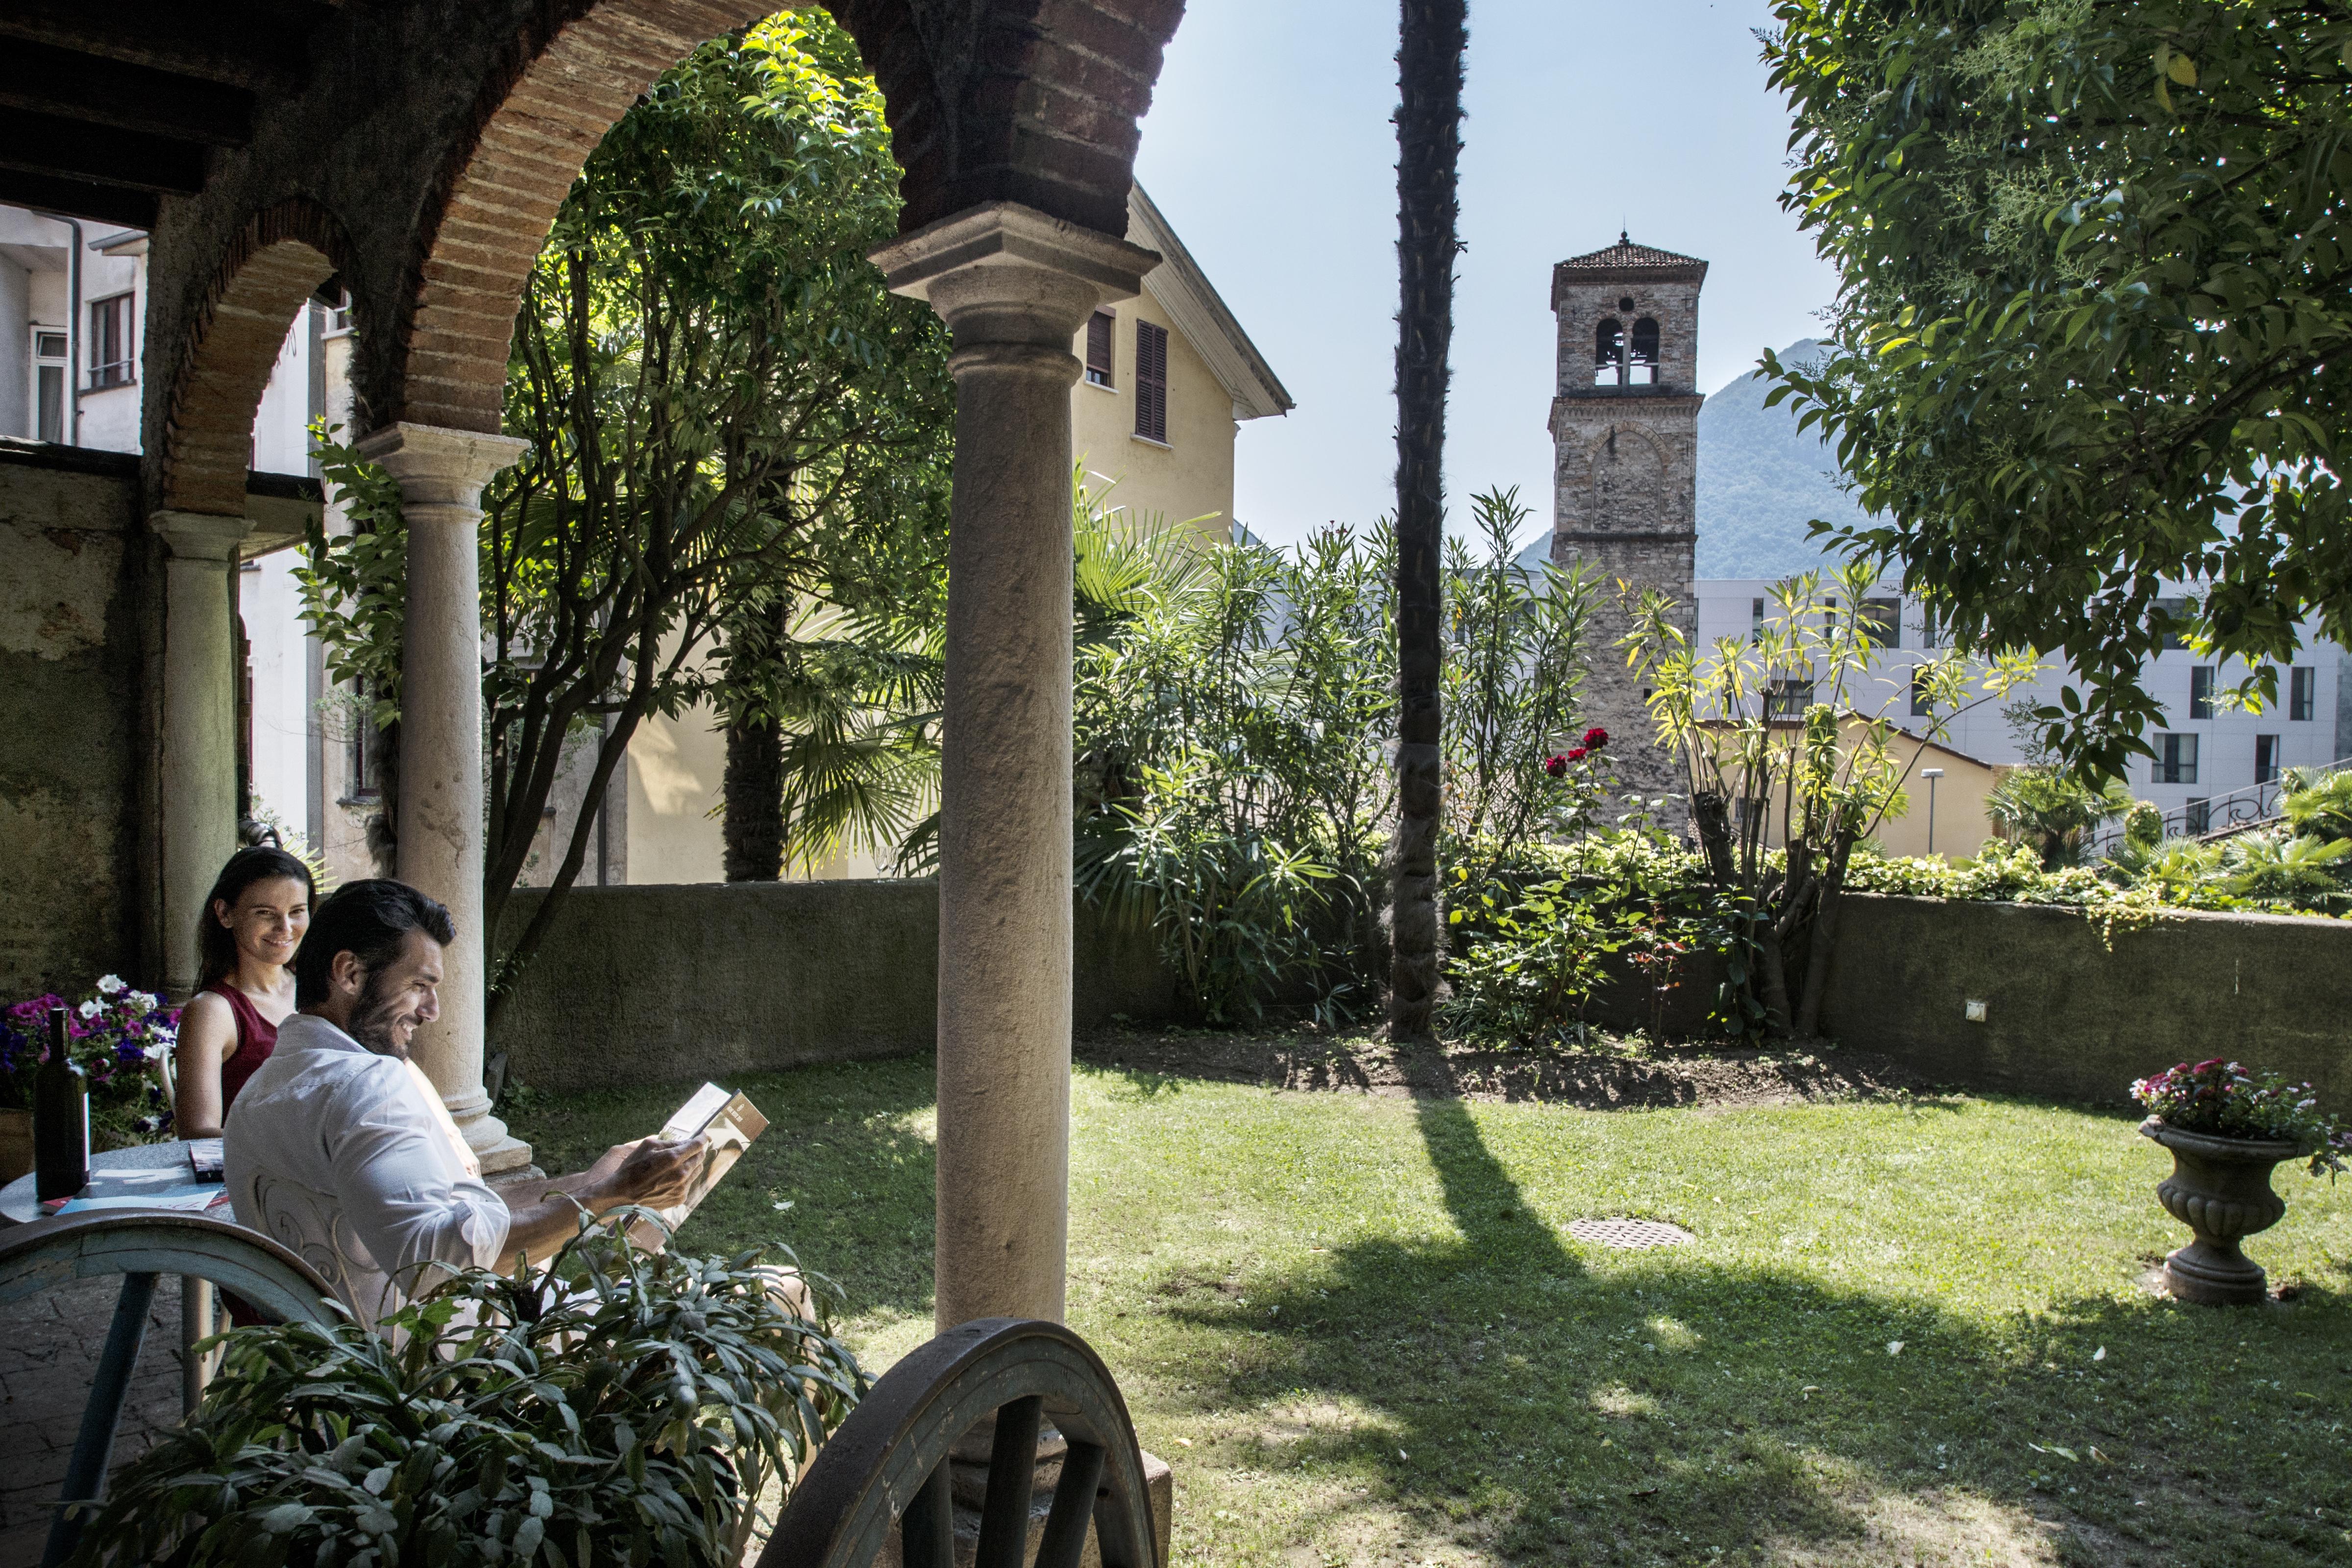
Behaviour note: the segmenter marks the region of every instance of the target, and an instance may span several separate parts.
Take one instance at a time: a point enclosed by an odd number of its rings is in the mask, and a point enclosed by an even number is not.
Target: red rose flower
[[[1586,748],[1577,747],[1570,750],[1565,756],[1566,762],[1579,762],[1584,760],[1588,754]]]
[[[1595,751],[1604,748],[1609,742],[1609,735],[1604,728],[1596,726],[1588,730],[1583,738],[1582,746],[1588,751]]]
[[[1569,760],[1566,756],[1555,754],[1547,758],[1542,765],[1548,776],[1557,779],[1563,776],[1567,771]]]

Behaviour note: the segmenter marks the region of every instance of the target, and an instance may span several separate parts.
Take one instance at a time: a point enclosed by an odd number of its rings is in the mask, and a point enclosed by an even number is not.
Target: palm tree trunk
[[[1467,0],[1402,0],[1399,53],[1401,102],[1398,110],[1401,300],[1396,371],[1398,425],[1396,608],[1400,687],[1398,753],[1399,812],[1391,881],[1391,1036],[1397,1040],[1429,1039],[1440,981],[1436,850],[1442,804],[1441,737],[1443,457],[1457,225],[1457,184]]]
[[[782,858],[782,732],[771,716],[754,712],[731,718],[725,731],[726,755],[723,777],[723,869],[727,882],[779,880]]]
[[[782,729],[775,715],[761,710],[750,690],[728,693],[725,765],[722,779],[722,822],[723,873],[728,882],[779,880],[784,847]],[[760,629],[775,640],[758,651],[773,658],[789,625],[788,602],[778,605],[770,626]]]

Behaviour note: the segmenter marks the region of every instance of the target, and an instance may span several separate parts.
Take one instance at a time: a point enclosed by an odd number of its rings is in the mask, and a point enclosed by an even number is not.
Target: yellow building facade
[[[1223,542],[1233,537],[1235,441],[1241,421],[1282,415],[1294,405],[1289,395],[1165,218],[1139,185],[1130,188],[1128,239],[1161,256],[1138,297],[1104,309],[1073,341],[1073,353],[1085,369],[1071,393],[1073,450],[1090,489],[1134,516],[1194,522],[1207,538]],[[609,788],[605,838],[626,844],[616,881],[670,884],[723,881],[723,837],[719,816],[727,747],[719,715],[706,704],[670,719],[655,715],[641,724],[629,747],[625,788]],[[876,876],[881,871],[871,856],[852,852],[813,869],[817,879]]]
[[[1905,812],[1885,814],[1869,835],[1892,857],[1935,856],[1955,860],[1971,858],[1997,836],[1987,810],[1989,797],[2005,770],[1925,737],[1897,728],[1888,740],[1888,753],[1904,771]],[[1774,797],[1764,829],[1767,847],[1780,848],[1787,840],[1783,800]],[[1841,723],[1842,742],[1849,751],[1864,743],[1866,721],[1851,715]],[[1787,744],[1785,725],[1774,724],[1776,746]],[[1932,769],[1939,775],[1932,780],[1925,775]]]

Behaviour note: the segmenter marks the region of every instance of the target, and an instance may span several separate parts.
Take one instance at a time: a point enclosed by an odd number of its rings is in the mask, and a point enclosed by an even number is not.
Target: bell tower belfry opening
[[[1555,265],[1551,301],[1558,321],[1558,376],[1549,425],[1555,444],[1555,517],[1551,554],[1560,565],[1589,563],[1603,574],[1603,594],[1591,626],[1584,722],[1606,727],[1623,786],[1650,797],[1686,787],[1675,760],[1656,744],[1639,674],[1628,668],[1617,642],[1631,626],[1633,600],[1652,588],[1678,600],[1685,630],[1695,629],[1696,419],[1703,400],[1695,384],[1698,299],[1708,262],[1632,243],[1622,233],[1617,244]]]

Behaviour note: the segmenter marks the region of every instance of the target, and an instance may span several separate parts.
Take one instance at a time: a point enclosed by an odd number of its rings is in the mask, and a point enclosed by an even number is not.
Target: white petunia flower
[[[82,1019],[87,1020],[96,1017],[101,1009],[100,1004],[93,999],[82,1003],[78,1009],[79,1015]]]
[[[126,984],[118,975],[109,974],[100,978],[97,984],[97,989],[100,995],[112,996],[126,990]]]

